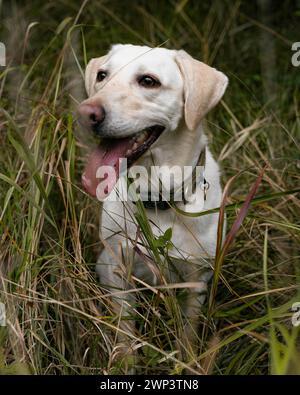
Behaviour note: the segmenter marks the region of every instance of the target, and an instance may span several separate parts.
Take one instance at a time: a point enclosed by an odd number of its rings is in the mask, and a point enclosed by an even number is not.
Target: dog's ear
[[[202,118],[219,102],[223,95],[228,84],[228,79],[224,74],[209,66],[193,58],[183,50],[177,52],[175,59],[183,76],[184,84],[184,109],[185,121],[188,129],[193,130],[197,127]]]
[[[85,86],[88,96],[91,96],[92,92],[92,88],[95,82],[96,82],[97,72],[106,61],[108,57],[107,55],[100,57],[91,59],[87,65],[85,72]]]

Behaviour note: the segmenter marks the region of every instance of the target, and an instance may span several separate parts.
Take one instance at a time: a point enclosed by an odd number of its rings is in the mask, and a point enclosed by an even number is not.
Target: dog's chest
[[[215,251],[215,237],[213,237],[216,231],[217,220],[212,215],[199,218],[188,218],[178,214],[172,209],[166,210],[146,209],[146,213],[148,225],[151,227],[151,231],[156,238],[163,236],[168,229],[172,230],[171,242],[172,246],[169,251],[171,255],[179,259],[196,259],[200,256],[213,256]],[[139,247],[143,253],[147,251],[141,244],[141,230],[136,220],[137,207],[131,202],[106,202],[103,207],[101,232],[104,239],[112,239],[130,246],[134,246],[137,240],[139,240]]]

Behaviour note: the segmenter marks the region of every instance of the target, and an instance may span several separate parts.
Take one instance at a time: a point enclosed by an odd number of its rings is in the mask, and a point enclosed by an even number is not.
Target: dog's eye
[[[148,75],[143,75],[139,77],[138,80],[139,85],[140,85],[146,88],[153,88],[158,87],[161,85],[160,81],[152,76]]]
[[[98,70],[97,77],[97,82],[101,82],[102,81],[106,78],[107,74],[105,71],[100,70],[99,72]]]

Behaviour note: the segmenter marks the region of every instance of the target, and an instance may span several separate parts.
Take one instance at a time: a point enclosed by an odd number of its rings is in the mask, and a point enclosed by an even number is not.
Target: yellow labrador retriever
[[[193,58],[184,51],[131,45],[114,45],[107,55],[90,61],[86,67],[85,81],[88,98],[79,105],[80,122],[101,138],[101,144],[90,154],[82,179],[83,185],[88,193],[104,201],[100,236],[106,246],[99,257],[97,268],[101,283],[115,295],[115,304],[125,316],[132,305],[134,293],[124,293],[124,298],[119,291],[128,289],[131,283],[131,275],[155,285],[166,281],[195,283],[194,287],[189,287],[189,296],[183,308],[187,321],[186,337],[196,330],[197,320],[207,282],[211,274],[211,259],[215,256],[218,214],[192,218],[180,214],[173,208],[174,192],[181,190],[183,181],[190,181],[190,188],[185,188],[186,195],[177,194],[176,207],[187,212],[197,212],[220,206],[222,192],[219,177],[219,167],[210,152],[202,125],[203,118],[220,101],[229,81],[224,74]],[[172,233],[169,255],[174,261],[175,269],[158,267],[160,262],[149,258],[149,252],[143,244],[134,216],[138,206],[133,199],[119,197],[128,189],[127,180],[119,166],[122,160],[126,161],[130,173],[137,165],[141,174],[139,182],[139,196],[143,201],[150,226],[155,237],[161,236],[171,227]],[[121,327],[125,331],[134,333],[134,325],[125,319]],[[169,168],[174,169],[172,182],[162,182],[165,174]],[[149,195],[149,176],[154,167],[156,171],[151,184],[155,192]],[[161,183],[169,197],[160,196]],[[187,177],[182,177],[185,168],[192,169]],[[196,166],[205,170],[200,173],[195,173]]]

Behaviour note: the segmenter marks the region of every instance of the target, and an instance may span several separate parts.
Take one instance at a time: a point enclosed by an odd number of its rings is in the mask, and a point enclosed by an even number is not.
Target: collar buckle
[[[206,201],[207,197],[207,192],[210,187],[210,185],[208,181],[204,178],[203,181],[204,182],[200,184],[200,187],[203,192],[204,196],[204,201]]]

